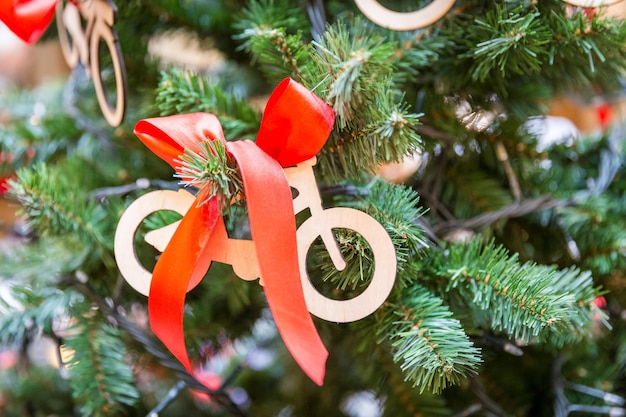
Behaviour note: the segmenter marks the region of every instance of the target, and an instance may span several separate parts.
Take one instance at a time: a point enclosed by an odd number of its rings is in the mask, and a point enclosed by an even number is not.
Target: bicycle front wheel
[[[366,317],[382,305],[392,290],[395,280],[397,262],[395,250],[391,239],[383,227],[373,218],[361,211],[351,208],[335,207],[322,211],[320,215],[306,220],[297,230],[298,252],[303,291],[308,310],[312,314],[327,321],[338,322],[351,322]],[[362,293],[353,298],[345,300],[337,300],[329,298],[320,293],[313,285],[309,277],[306,266],[307,254],[314,241],[320,236],[320,228],[326,229],[348,229],[360,234],[370,245],[374,259],[374,272],[369,285]]]

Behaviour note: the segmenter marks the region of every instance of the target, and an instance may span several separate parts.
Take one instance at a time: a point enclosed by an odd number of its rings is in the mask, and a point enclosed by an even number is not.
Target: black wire
[[[210,389],[202,384],[189,373],[185,367],[162,348],[160,343],[153,337],[149,335],[127,319],[122,315],[87,284],[74,282],[74,285],[79,291],[87,296],[96,303],[103,313],[114,319],[118,326],[128,333],[132,338],[144,346],[145,350],[155,357],[163,366],[173,371],[178,379],[191,389],[211,395],[212,400],[233,415],[239,417],[246,417],[246,415],[232,399],[226,391],[227,386],[232,382],[237,373],[241,370],[240,366],[236,367],[234,371],[217,390]]]

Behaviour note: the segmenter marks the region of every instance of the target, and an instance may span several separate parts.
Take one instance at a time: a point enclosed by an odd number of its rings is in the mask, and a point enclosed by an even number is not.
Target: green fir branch
[[[378,396],[384,400],[385,408],[384,406],[383,417],[412,416],[450,416],[450,411],[446,403],[445,398],[441,395],[428,392],[420,392],[407,384],[401,370],[390,360],[385,360],[381,358],[380,362],[376,364],[376,368],[380,371],[381,366],[386,371],[387,377],[384,384],[377,384]]]
[[[243,99],[232,93],[227,92],[218,85],[213,85],[205,78],[200,75],[185,71],[172,69],[161,73],[161,80],[157,89],[157,94],[155,105],[161,116],[193,112],[203,112],[215,114],[220,121],[226,137],[230,140],[247,135],[254,135],[259,130],[261,115]]]
[[[0,253],[0,276],[10,283],[14,282],[21,286],[27,285],[32,286],[55,284],[62,275],[76,272],[85,261],[91,249],[78,240],[72,235],[68,236],[41,238],[26,245],[22,245],[4,249]]]
[[[258,27],[270,27],[283,28],[289,32],[294,32],[300,30],[308,25],[308,20],[302,9],[285,0],[254,0],[247,3],[246,8],[243,9],[235,24],[235,29],[241,32]]]
[[[477,160],[467,157],[454,167],[450,167],[446,172],[447,177],[442,182],[441,202],[447,206],[457,218],[468,218],[487,211],[493,211],[506,206],[513,202],[511,191],[503,184],[502,180],[486,170],[476,168]],[[431,173],[436,175],[436,171]]]
[[[590,275],[575,269],[560,271],[553,266],[538,265],[530,262],[519,264],[517,254],[511,254],[502,246],[497,246],[494,242],[484,245],[481,239],[474,239],[469,245],[459,244],[452,244],[442,254],[442,258],[436,261],[432,259],[426,263],[428,269],[436,276],[443,278],[446,292],[452,291],[465,300],[465,305],[476,309],[474,318],[479,326],[505,333],[509,338],[522,340],[527,343],[534,339],[545,340],[549,338],[558,345],[572,337],[579,339],[586,335],[584,329],[589,329],[591,316],[596,311],[591,302],[600,293],[594,289]]]
[[[396,252],[398,272],[402,272],[413,257],[418,257],[431,245],[423,229],[419,225],[420,218],[427,212],[419,206],[419,195],[409,187],[389,183],[381,179],[376,179],[358,195],[357,199],[346,196],[337,196],[338,204],[356,208],[365,212],[373,217],[385,228],[391,239]]]
[[[583,259],[581,264],[603,275],[609,275],[626,267],[626,211],[623,199],[616,199],[608,193],[597,196],[590,196],[576,205],[568,207],[563,207],[558,210],[559,218],[559,225],[574,239]]]
[[[400,293],[397,299],[389,302],[385,306],[382,317],[378,324],[379,343],[390,340],[395,362],[399,362],[406,378],[419,388],[420,393],[425,392],[439,393],[448,386],[459,383],[463,378],[475,373],[482,360],[479,349],[473,346],[458,320],[453,317],[452,313],[435,294],[419,284],[415,284]]]
[[[562,324],[568,329],[563,332],[553,332],[549,334],[550,343],[558,347],[560,347],[568,343],[577,342],[589,335],[595,321],[602,322],[607,329],[611,329],[611,325],[606,314],[595,303],[596,299],[605,292],[599,287],[594,286],[593,278],[591,272],[587,271],[582,271],[574,267],[553,271],[551,285],[553,292],[564,294],[573,294],[574,302],[569,305],[569,311]]]
[[[362,109],[362,115],[370,119],[370,124],[359,126],[351,126],[346,129],[332,131],[326,146],[322,149],[319,163],[320,175],[330,181],[338,182],[345,178],[355,179],[360,177],[364,172],[370,175],[383,164],[402,161],[404,157],[422,151],[422,140],[414,128],[420,124],[419,119],[420,115],[408,112],[404,105],[393,102],[393,93],[386,87],[381,87],[382,91],[377,99],[377,105]]]
[[[536,74],[541,68],[542,63],[541,56],[548,54],[544,46],[548,41],[548,30],[539,18],[541,14],[537,11],[518,9],[510,11],[504,6],[496,5],[494,9],[487,13],[484,18],[478,18],[474,21],[477,27],[467,41],[476,43],[474,47],[468,51],[474,64],[470,70],[473,79],[483,82],[494,77],[494,73],[498,73],[500,77],[505,77],[511,74]]]
[[[10,195],[18,200],[22,205],[22,212],[26,215],[28,227],[36,231],[43,236],[62,236],[68,233],[74,234],[85,246],[96,250],[97,255],[101,256],[104,263],[110,266],[115,265],[110,252],[113,243],[110,234],[111,230],[106,227],[110,225],[109,214],[102,204],[86,200],[72,184],[54,167],[49,167],[45,164],[35,164],[32,168],[22,168],[17,173],[17,180],[10,182]]]
[[[66,364],[69,373],[73,396],[79,405],[82,415],[90,415],[95,417],[117,415],[123,415],[124,406],[135,406],[139,398],[139,393],[135,387],[132,372],[126,362],[127,358],[126,347],[120,338],[122,333],[117,329],[107,324],[105,319],[96,313],[89,316],[77,316],[78,322],[70,336],[64,339],[64,348],[71,350],[73,355]]]
[[[220,212],[224,214],[229,211],[232,204],[244,196],[243,189],[243,181],[239,170],[233,157],[226,151],[225,144],[218,140],[212,141],[208,140],[199,144],[199,153],[186,148],[176,162],[180,164],[175,175],[184,185],[201,188],[205,199],[199,203],[203,204],[211,198],[217,198],[219,205]]]
[[[453,43],[441,36],[435,36],[426,32],[416,35],[412,32],[402,32],[390,31],[388,34],[389,41],[395,41],[396,45],[394,56],[394,64],[395,70],[393,76],[395,82],[405,84],[410,87],[418,80],[430,78],[429,72],[430,72],[446,49],[452,47]]]
[[[287,77],[290,77],[301,83],[306,83],[305,77],[300,65],[308,56],[310,52],[309,47],[302,42],[302,37],[300,33],[291,35],[286,33],[282,28],[267,28],[257,27],[253,29],[246,29],[238,39],[247,39],[242,48],[253,56],[253,63],[256,63],[269,81],[274,84]]]
[[[615,18],[603,16],[600,12],[591,20],[582,11],[571,17],[553,11],[545,16],[553,32],[551,42],[548,49],[549,53],[549,65],[545,70],[547,76],[556,80],[568,87],[589,89],[591,83],[597,83],[605,88],[619,88],[617,83],[624,73],[623,69],[626,62],[626,28],[621,20]]]
[[[375,103],[380,94],[379,88],[388,81],[384,80],[393,74],[392,58],[395,52],[392,44],[388,43],[372,29],[371,25],[365,21],[358,20],[349,28],[343,20],[328,28],[319,42],[313,42],[316,48],[313,58],[315,65],[314,69],[316,77],[315,91],[329,103],[335,111],[339,128],[345,128],[350,121],[367,119],[362,110],[368,108],[367,103]]]
[[[56,320],[68,312],[71,306],[83,300],[76,292],[50,287],[38,288],[34,290],[27,286],[14,286],[7,293],[11,298],[0,298],[0,346],[21,345],[34,339],[42,334],[52,334],[53,325]]]
[[[365,172],[372,174],[380,164],[401,161],[403,157],[421,150],[421,139],[415,129],[419,124],[419,115],[411,112],[402,100],[402,95],[392,86],[394,43],[385,42],[366,22],[360,22],[349,29],[342,20],[330,27],[316,46],[313,56],[313,64],[308,68],[315,92],[334,108],[336,115],[336,126],[322,151],[318,166],[323,178],[337,182],[347,178],[358,178]]]
[[[371,173],[381,164],[399,160],[421,149],[421,139],[414,129],[419,123],[419,115],[410,112],[398,93],[392,87],[394,44],[387,42],[373,30],[371,25],[363,21],[349,29],[343,21],[329,28],[319,42],[313,42],[315,49],[303,44],[300,34],[289,35],[287,21],[272,22],[269,18],[278,14],[275,7],[282,7],[277,3],[269,1],[260,3],[253,2],[239,27],[243,32],[238,38],[245,40],[243,47],[259,62],[261,69],[269,73],[271,81],[276,82],[288,75],[301,82],[332,106],[336,114],[337,128],[331,135],[321,154],[319,165],[322,177],[337,181],[346,177],[357,178],[365,171]]]
[[[271,84],[276,84],[284,78],[289,77],[303,84],[307,84],[302,66],[305,64],[311,53],[311,47],[304,42],[301,28],[307,25],[306,21],[297,9],[287,2],[279,0],[251,1],[248,8],[244,9],[242,18],[234,27],[242,32],[234,38],[243,41],[241,49],[251,54],[253,63],[257,64]]]
[[[370,119],[381,122],[371,124],[364,129],[365,136],[367,140],[360,143],[359,149],[364,150],[366,156],[369,152],[373,164],[380,165],[387,163],[401,161],[404,157],[413,155],[422,150],[422,140],[414,128],[420,124],[419,118],[423,115],[410,112],[405,104],[387,101],[386,97],[393,97],[393,91],[389,88],[382,90],[381,95],[382,100],[378,100],[376,106],[372,106],[371,110],[378,112]]]

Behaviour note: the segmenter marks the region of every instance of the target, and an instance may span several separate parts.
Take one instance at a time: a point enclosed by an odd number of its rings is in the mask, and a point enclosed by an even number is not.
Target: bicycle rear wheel
[[[82,30],[80,13],[76,6],[70,2],[62,0],[57,3],[56,10],[56,18],[58,34],[62,53],[69,67],[73,68],[78,64],[79,58],[79,51],[70,32],[67,27],[67,25],[71,25]]]
[[[121,274],[130,286],[143,295],[148,296],[152,279],[152,273],[144,268],[137,255],[135,247],[135,234],[144,220],[148,218],[151,214],[161,210],[168,210],[184,215],[192,205],[195,198],[192,194],[185,191],[160,190],[147,193],[137,199],[125,210],[120,219],[117,226],[114,241],[114,251],[116,262]],[[160,242],[162,245],[155,245],[155,248],[162,251],[171,238],[177,226],[177,222],[162,229],[158,229],[162,235],[170,235],[165,238],[166,242]],[[166,228],[171,228],[171,233],[163,232]],[[158,240],[162,241],[164,236]]]
[[[113,126],[119,126],[123,121],[125,115],[127,82],[122,52],[114,29],[101,22],[97,22],[94,27],[90,42],[90,57],[91,73],[97,97],[102,113],[109,124]]]

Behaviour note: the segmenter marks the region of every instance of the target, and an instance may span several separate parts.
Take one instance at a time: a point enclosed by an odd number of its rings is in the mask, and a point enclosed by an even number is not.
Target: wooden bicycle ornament
[[[126,103],[126,76],[123,58],[116,33],[113,28],[117,18],[117,10],[114,4],[109,0],[62,0],[57,4],[56,15],[60,43],[63,55],[69,67],[74,69],[79,63],[83,65],[88,75],[93,81],[96,94],[100,108],[105,118],[110,125],[117,126],[121,124],[124,118]],[[115,87],[114,91],[106,87],[102,76],[111,69],[104,66],[103,58],[110,58]],[[102,42],[105,47],[104,55],[100,55],[100,46]],[[86,22],[83,28],[83,21]]]
[[[290,185],[299,192],[293,201],[295,215],[308,208],[312,214],[297,230],[296,234],[300,272],[305,299],[309,312],[318,317],[332,322],[349,322],[358,320],[374,312],[386,299],[393,287],[396,271],[396,253],[389,235],[377,221],[362,211],[343,207],[323,208],[313,169],[316,157],[284,170]],[[311,284],[306,267],[306,255],[315,240],[321,238],[335,267],[342,271],[346,265],[332,229],[348,229],[359,233],[370,245],[375,267],[369,286],[359,296],[346,300],[334,300],[323,295]],[[142,221],[152,213],[161,210],[171,210],[184,215],[194,202],[194,196],[185,190],[173,191],[164,190],[150,192],[135,200],[122,215],[118,224],[115,237],[115,256],[121,274],[134,289],[147,296],[149,292],[152,275],[141,264],[137,258],[134,245],[135,233]],[[242,280],[253,280],[260,277],[257,255],[252,241],[229,238],[222,218],[214,229],[210,245],[211,260],[232,265],[234,271]],[[178,221],[163,228],[147,233],[144,241],[163,252],[178,226]],[[195,287],[199,282],[191,282],[187,291]]]
[[[423,8],[410,12],[397,12],[389,9],[383,6],[376,0],[355,0],[356,5],[365,16],[373,22],[380,26],[397,31],[405,31],[419,29],[430,25],[440,19],[453,7],[455,0],[435,0]]]

